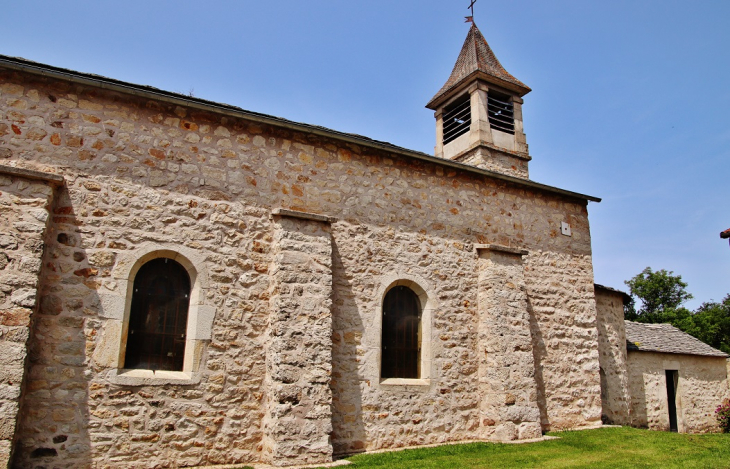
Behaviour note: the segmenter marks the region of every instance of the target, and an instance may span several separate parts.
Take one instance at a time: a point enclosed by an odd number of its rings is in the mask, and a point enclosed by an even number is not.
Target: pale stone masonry
[[[600,355],[599,355],[603,417],[606,423],[630,425],[629,413],[630,399],[628,378],[626,336],[624,317],[624,302],[628,300],[628,295],[620,291],[600,285],[595,285],[596,293],[598,334]]]
[[[489,245],[476,246],[479,251],[479,348],[484,351],[479,364],[479,386],[482,393],[480,423],[483,429],[483,438],[506,440],[539,438],[541,434],[540,414],[538,406],[534,359],[527,296],[522,258],[528,252]]]
[[[439,109],[468,92],[472,124],[462,129],[462,154],[433,156],[356,136],[146,87],[0,56],[0,199],[3,211],[0,266],[1,345],[7,365],[2,377],[0,453],[16,468],[141,468],[266,463],[277,466],[326,463],[341,455],[379,449],[471,440],[531,439],[548,430],[586,428],[601,425],[601,370],[605,344],[616,346],[617,319],[606,319],[612,338],[602,342],[603,320],[596,309],[587,204],[601,199],[529,181],[521,108],[527,87],[493,63],[486,68],[468,61],[493,54],[477,29],[470,31],[474,54],[465,54],[457,73],[432,105]],[[174,337],[182,352],[182,365],[173,370],[126,367],[137,272],[162,258],[180,265],[190,282],[185,332]],[[383,376],[383,302],[393,288],[409,290],[417,307],[415,376]],[[490,127],[489,92],[509,97],[514,134]]]
[[[627,295],[622,292],[596,284],[596,293],[602,387],[602,404],[604,420],[609,423],[668,431],[670,427],[670,413],[675,413],[677,421],[677,431],[684,433],[699,433],[719,430],[714,411],[722,401],[730,396],[728,384],[728,355],[707,345],[668,324],[644,324],[623,320],[623,305]],[[673,373],[676,378],[676,386],[667,383]],[[673,399],[671,393],[673,386],[676,390]]]
[[[332,369],[332,313],[332,241],[327,217],[315,216],[303,218],[301,213],[279,210],[274,213],[277,220],[272,249],[273,264],[270,269],[272,288],[268,338],[266,347],[267,363],[266,386],[268,390],[264,423],[264,460],[275,465],[286,465],[287,460],[301,463],[319,463],[332,461],[332,447],[329,436],[332,431],[332,395],[329,385]]]
[[[39,284],[39,274],[42,268],[44,247],[48,233],[49,210],[53,202],[54,188],[64,181],[61,177],[23,169],[0,167],[0,466],[4,467],[8,465],[19,412],[19,404],[24,375],[28,341],[34,320]]]
[[[17,467],[119,467],[140,466],[267,462],[278,465],[330,461],[334,455],[374,449],[485,438],[493,434],[489,419],[508,429],[492,437],[519,438],[552,428],[576,428],[600,423],[600,400],[587,197],[363,140],[359,143],[336,133],[321,135],[286,122],[253,120],[255,116],[232,110],[218,113],[206,103],[151,94],[135,96],[85,83],[5,68],[0,74],[4,121],[0,125],[4,164],[63,176],[64,182],[51,206],[37,313],[13,455]],[[177,258],[192,274],[193,286],[185,365],[182,373],[122,369],[130,283],[140,265],[156,256]],[[530,340],[513,359],[506,353],[500,363],[519,362],[525,383],[491,393],[480,384],[480,372],[481,358],[488,344],[479,341],[479,243],[525,249],[519,323],[514,332]],[[414,381],[380,380],[380,310],[385,289],[402,281],[423,298],[422,379]],[[323,221],[293,218],[287,211],[325,215]],[[572,237],[560,235],[560,221],[571,223]],[[504,399],[506,408],[482,406]],[[567,349],[576,359],[563,360]]]
[[[276,466],[326,463],[341,455],[372,450],[471,440],[531,439],[549,430],[600,426],[602,413],[620,423],[643,424],[626,390],[639,380],[626,353],[621,294],[595,292],[587,204],[600,199],[530,181],[521,106],[529,88],[504,70],[477,28],[473,25],[451,78],[428,105],[436,111],[436,157],[366,138],[111,79],[0,56],[0,362],[0,466],[24,468],[144,468],[266,463]],[[148,312],[132,303],[138,296],[137,276],[146,266],[170,261],[190,283],[176,296],[188,307],[183,328],[171,335],[174,345],[160,354],[183,363],[173,368],[128,365],[127,350],[135,347],[133,316]],[[395,289],[407,291],[417,313],[402,317],[397,330],[411,330],[416,345],[407,351],[414,375],[384,375],[384,300]],[[679,372],[691,394],[699,391],[705,375],[713,384],[701,398],[683,398],[683,430],[711,429],[704,409],[723,394],[726,378],[698,362],[696,377],[689,361]],[[443,113],[453,100],[466,105],[460,118],[451,118],[461,135],[444,145]],[[643,383],[656,388],[656,371],[645,371]],[[647,412],[645,422],[660,422],[661,416]]]

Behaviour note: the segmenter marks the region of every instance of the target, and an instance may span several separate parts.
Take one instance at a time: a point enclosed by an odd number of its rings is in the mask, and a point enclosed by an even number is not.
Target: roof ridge
[[[640,351],[721,357],[727,358],[728,355],[693,336],[668,323],[642,323],[625,319],[627,348],[631,351]]]

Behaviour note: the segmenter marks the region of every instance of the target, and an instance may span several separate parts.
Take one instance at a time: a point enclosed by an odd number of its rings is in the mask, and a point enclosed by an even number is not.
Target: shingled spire
[[[475,78],[479,78],[517,93],[520,97],[530,92],[530,88],[512,75],[502,66],[476,24],[473,22],[451,74],[448,80],[435,96],[431,100],[426,107],[435,110],[442,99],[463,84],[471,81]]]
[[[449,79],[428,104],[427,108],[434,110],[437,121],[437,139],[435,151],[436,156],[455,160],[503,173],[524,178],[528,177],[527,163],[530,159],[522,122],[522,96],[530,92],[530,88],[512,75],[502,66],[477,26],[473,22]]]

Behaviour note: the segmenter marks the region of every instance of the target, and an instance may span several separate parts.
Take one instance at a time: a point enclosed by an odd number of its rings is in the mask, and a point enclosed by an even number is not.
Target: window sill
[[[200,381],[200,374],[196,373],[175,371],[132,369],[121,369],[112,371],[110,380],[113,384],[129,386],[153,386],[169,384],[186,385],[198,384]]]
[[[430,386],[432,380],[428,379],[416,379],[394,378],[389,378],[380,380],[380,385],[391,386]]]

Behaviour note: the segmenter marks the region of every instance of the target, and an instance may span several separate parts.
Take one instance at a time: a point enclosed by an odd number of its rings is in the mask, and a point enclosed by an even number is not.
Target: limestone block
[[[29,289],[20,289],[13,292],[11,296],[10,300],[13,304],[24,307],[31,308],[35,306],[36,298],[36,291]]]
[[[542,437],[542,429],[538,420],[534,422],[524,422],[518,425],[518,439],[534,439]]]
[[[116,321],[121,321],[124,319],[124,315],[126,303],[126,297],[119,294],[101,293],[98,294],[99,302],[98,313],[99,317]]]
[[[11,446],[11,440],[0,440],[0,467],[9,467],[10,460]]]
[[[0,365],[7,366],[22,366],[26,356],[26,349],[25,344],[19,344],[8,342],[0,342]]]
[[[123,324],[121,320],[110,320],[105,321],[99,340],[94,349],[92,357],[97,366],[109,368],[118,367],[120,352],[120,347],[122,343],[122,338]]]
[[[5,440],[12,440],[15,432],[17,409],[15,413],[7,414],[0,415],[0,441]],[[1,464],[0,467],[4,467]]]
[[[188,338],[196,340],[210,340],[212,336],[213,324],[216,312],[216,307],[208,305],[198,305],[195,307],[191,307],[189,312],[188,323]]]

